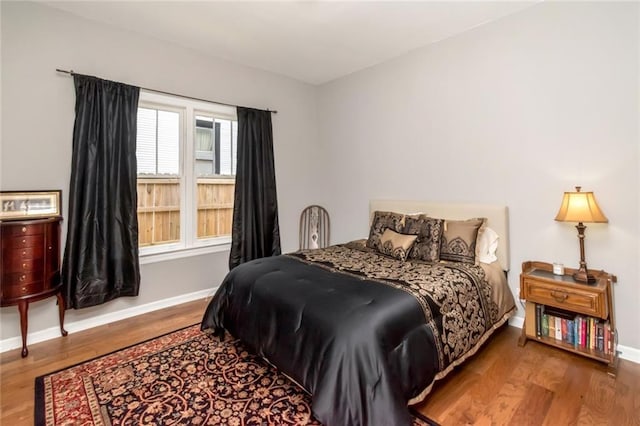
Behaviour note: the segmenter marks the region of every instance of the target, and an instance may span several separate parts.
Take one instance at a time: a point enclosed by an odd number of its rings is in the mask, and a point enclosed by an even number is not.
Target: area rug
[[[158,425],[320,425],[311,413],[311,398],[307,393],[259,357],[252,354],[238,341],[226,335],[224,341],[201,332],[197,324],[65,369],[36,378],[35,397],[35,425],[130,425],[135,424]],[[421,426],[438,424],[416,412],[413,424]]]

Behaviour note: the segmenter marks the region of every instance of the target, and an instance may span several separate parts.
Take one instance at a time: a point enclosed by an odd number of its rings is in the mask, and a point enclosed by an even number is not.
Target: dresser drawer
[[[42,259],[44,256],[44,249],[42,244],[30,247],[19,248],[5,249],[2,254],[3,256],[3,260],[5,263],[10,263],[16,261],[20,261],[28,259]]]
[[[24,235],[26,236],[9,237],[3,238],[2,245],[2,250],[19,249],[29,247],[33,247],[44,244],[44,239],[43,235]]]
[[[44,291],[44,286],[42,282],[37,282],[28,284],[14,285],[4,286],[3,291],[3,298],[8,299],[16,298],[26,296],[33,295]]]
[[[40,235],[44,233],[44,224],[24,224],[26,225],[8,226],[3,226],[3,234],[9,237],[27,235]]]
[[[22,272],[9,272],[3,271],[3,279],[2,286],[4,292],[8,288],[13,286],[17,286],[29,284],[38,281],[42,282],[44,278],[44,272],[41,267],[38,269]]]
[[[28,272],[37,269],[43,269],[44,258],[37,259],[31,258],[22,259],[18,258],[8,259],[5,256],[3,263],[3,270],[5,273],[18,272]]]
[[[607,319],[608,313],[605,294],[594,288],[583,290],[577,285],[559,285],[530,278],[524,278],[523,283],[523,298],[531,302],[547,305],[587,315]]]

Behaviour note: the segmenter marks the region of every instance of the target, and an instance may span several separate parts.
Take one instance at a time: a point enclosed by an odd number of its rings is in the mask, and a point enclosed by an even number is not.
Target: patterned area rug
[[[200,331],[199,325],[195,325],[56,372],[36,378],[35,425],[126,425],[137,424],[170,425],[321,425],[312,417],[310,396],[290,380],[260,358],[247,351],[240,342],[227,335],[223,342]],[[413,425],[438,425],[417,413]]]

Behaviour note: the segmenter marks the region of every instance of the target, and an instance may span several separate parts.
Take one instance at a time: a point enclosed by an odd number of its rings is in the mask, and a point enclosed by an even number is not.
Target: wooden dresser
[[[64,328],[64,317],[65,307],[61,292],[60,263],[60,225],[62,220],[59,216],[51,218],[0,222],[0,236],[2,247],[0,257],[0,307],[19,305],[22,340],[22,356],[26,357],[28,353],[26,342],[28,320],[27,315],[29,303],[57,295],[59,310],[60,331],[63,336],[68,335]]]

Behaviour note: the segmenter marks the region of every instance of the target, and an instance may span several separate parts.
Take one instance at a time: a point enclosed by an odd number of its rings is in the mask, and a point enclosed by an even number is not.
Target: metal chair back
[[[305,208],[301,213],[299,231],[300,249],[313,249],[326,247],[330,245],[330,221],[328,212],[323,207],[316,205],[312,205]]]

